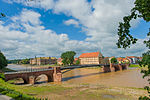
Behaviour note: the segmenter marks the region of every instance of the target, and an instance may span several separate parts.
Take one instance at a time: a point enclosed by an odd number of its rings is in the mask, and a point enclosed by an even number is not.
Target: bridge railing
[[[17,70],[14,72],[6,72],[5,74],[20,73],[24,73],[31,72],[37,72],[42,71],[53,70],[53,68],[29,68],[27,69]]]

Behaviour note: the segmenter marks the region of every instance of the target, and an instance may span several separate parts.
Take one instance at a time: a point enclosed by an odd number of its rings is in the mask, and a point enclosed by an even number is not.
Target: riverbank
[[[0,83],[0,85],[4,86],[24,94],[27,95],[38,98],[48,98],[48,100],[101,100],[99,99],[104,100],[136,100],[141,96],[146,96],[148,95],[146,91],[144,89],[134,88],[115,87],[110,87],[102,85],[91,85],[86,83],[84,84],[79,84],[55,83],[47,83],[31,85],[21,85],[7,84],[9,83],[4,84]]]
[[[127,70],[114,72],[108,73],[103,73],[101,72],[101,68],[96,68],[90,67],[92,68],[86,68],[72,69],[61,71],[64,72],[62,78],[62,82],[56,83],[52,82],[39,84],[39,83],[32,85],[25,84],[17,85],[12,84],[6,85],[15,90],[27,95],[39,98],[48,98],[51,100],[100,100],[98,99],[105,100],[136,100],[141,96],[148,96],[147,91],[143,89],[144,86],[148,84],[147,80],[142,78],[142,74],[140,73],[140,69],[134,68]],[[46,75],[42,76],[42,74],[39,79],[39,81],[46,81]]]

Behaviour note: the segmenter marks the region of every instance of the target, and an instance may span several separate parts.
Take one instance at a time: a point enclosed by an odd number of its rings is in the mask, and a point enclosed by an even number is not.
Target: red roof
[[[74,61],[77,61],[78,59],[79,58],[75,58]]]
[[[81,58],[85,58],[96,57],[100,57],[98,56],[102,57],[102,54],[99,52],[93,52],[91,53],[83,53],[78,57]]]
[[[127,58],[136,58],[138,57],[132,56],[127,56]]]
[[[119,61],[124,61],[129,59],[125,58],[120,57],[116,59]]]
[[[63,59],[59,58],[58,57],[57,62],[62,62]]]

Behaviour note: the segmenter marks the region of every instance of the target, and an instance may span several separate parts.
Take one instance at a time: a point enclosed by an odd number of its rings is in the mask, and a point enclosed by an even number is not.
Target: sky
[[[32,58],[36,56],[39,57],[43,57],[50,56],[59,58],[63,52],[70,51],[76,51],[76,58],[82,53],[91,52],[95,52],[99,51],[106,57],[114,56],[118,57],[129,56],[141,56],[142,53],[147,51],[147,49],[143,43],[144,40],[147,39],[146,34],[149,30],[150,23],[147,23],[142,19],[133,20],[131,23],[132,28],[130,30],[131,34],[138,39],[137,43],[126,50],[117,48],[116,44],[118,39],[117,32],[118,27],[118,23],[121,22],[123,17],[130,14],[130,10],[134,7],[134,0],[32,0],[0,0],[0,12],[2,12],[7,16],[1,19],[0,24],[0,50],[3,52],[7,59],[15,59]]]

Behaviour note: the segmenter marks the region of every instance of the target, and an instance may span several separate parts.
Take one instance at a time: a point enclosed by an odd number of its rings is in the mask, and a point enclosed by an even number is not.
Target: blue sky
[[[7,21],[8,21],[9,24],[9,17],[16,15],[17,15],[23,10],[21,9],[27,8],[25,9],[33,10],[41,14],[41,18],[40,18],[42,22],[42,25],[44,25],[46,29],[51,29],[55,31],[59,34],[63,33],[67,33],[70,39],[77,40],[84,40],[86,37],[85,32],[82,31],[80,27],[76,27],[73,25],[67,26],[62,22],[69,19],[73,19],[74,18],[70,16],[66,16],[66,15],[62,13],[63,14],[53,14],[51,10],[47,11],[46,11],[43,9],[41,9],[30,7],[25,6],[20,4],[14,3],[15,4],[10,4],[2,0],[0,1],[1,7],[0,5],[1,12],[5,13],[7,17],[2,20]]]
[[[146,34],[149,30],[150,23],[147,23],[143,20],[139,20],[133,21],[131,30],[131,34],[135,37],[139,39],[138,43],[127,50],[119,49],[115,45],[117,41],[117,28],[119,21],[122,21],[122,17],[129,14],[130,10],[134,5],[132,0],[126,0],[122,1],[116,0],[108,1],[110,0],[75,0],[71,1],[63,0],[43,0],[40,2],[28,2],[28,6],[25,0],[4,0],[0,0],[0,11],[6,14],[6,18],[3,18],[0,24],[0,35],[4,38],[0,40],[1,44],[2,43],[0,48],[4,53],[8,59],[22,58],[38,56],[53,56],[58,57],[62,54],[60,53],[70,50],[77,52],[78,57],[81,53],[88,52],[101,51],[104,56],[126,56],[132,55],[139,56],[148,49],[144,48],[143,49],[143,45],[142,41],[146,38]],[[124,4],[124,6],[121,5]]]

